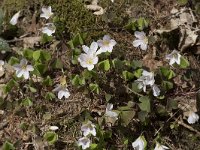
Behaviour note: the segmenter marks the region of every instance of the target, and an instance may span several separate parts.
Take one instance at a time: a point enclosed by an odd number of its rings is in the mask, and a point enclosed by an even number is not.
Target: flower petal
[[[140,45],[141,50],[142,49],[143,50],[147,50],[147,44],[143,43]]]
[[[24,69],[23,77],[26,79],[30,78],[29,77],[29,71],[25,70]]]
[[[62,99],[62,98],[64,95],[64,90],[63,92],[62,90],[58,92],[58,98],[61,99]]]
[[[34,69],[32,65],[27,65],[27,68],[26,66],[27,71],[33,71]]]
[[[110,41],[111,37],[108,35],[104,35],[103,40],[106,41],[104,40],[109,41]]]
[[[88,70],[91,71],[94,67],[94,65],[87,65]]]
[[[19,16],[20,16],[20,12],[22,11],[19,11],[15,14],[14,15],[11,19],[10,22],[10,24],[15,25],[17,24]]]
[[[83,45],[82,48],[85,53],[88,53],[89,49],[89,47],[85,45]]]
[[[98,48],[98,46],[97,42],[92,42],[91,46],[90,47],[90,52],[91,50],[94,54],[97,50]]]
[[[134,48],[135,47],[139,47],[140,45],[144,44],[144,41],[142,40],[134,40],[133,43]]]
[[[135,37],[141,40],[143,40],[146,36],[146,35],[143,31],[139,32],[140,31],[135,31],[134,33]]]
[[[153,95],[157,97],[158,96],[160,95],[160,90],[156,84],[155,83],[152,87],[153,91]]]

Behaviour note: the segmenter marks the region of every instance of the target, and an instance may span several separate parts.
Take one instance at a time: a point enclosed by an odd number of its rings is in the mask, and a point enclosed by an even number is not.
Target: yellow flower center
[[[103,45],[109,45],[109,41],[108,40],[104,40],[103,43]]]
[[[22,69],[26,70],[27,66],[28,65],[24,65],[23,64]]]
[[[144,41],[147,45],[148,43],[148,38],[146,37],[145,36]]]
[[[64,76],[60,78],[60,84],[63,86],[65,86],[67,82],[66,81],[66,76]]]
[[[92,63],[93,65],[93,60],[90,58],[88,58],[86,62],[86,63],[91,65]]]

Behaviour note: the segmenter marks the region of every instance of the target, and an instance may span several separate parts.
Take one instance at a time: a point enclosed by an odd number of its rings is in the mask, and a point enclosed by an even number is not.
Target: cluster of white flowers
[[[144,92],[146,92],[146,86],[148,85],[152,87],[154,97],[155,96],[159,96],[160,94],[160,90],[156,84],[155,83],[154,74],[153,72],[149,72],[145,70],[143,70],[142,75],[142,76],[135,81],[138,83],[138,87],[139,89],[143,89]]]
[[[42,33],[47,34],[49,36],[51,36],[54,32],[55,34],[56,29],[55,25],[52,23],[47,23],[44,25],[45,26],[40,29]],[[53,15],[51,6],[47,6],[49,7],[43,7],[42,9],[42,13],[40,15],[41,18],[44,18],[48,20],[52,15]],[[21,11],[19,11],[11,18],[10,23],[10,24],[15,25],[17,24],[18,20],[18,19],[20,16]]]
[[[44,25],[45,26],[41,28],[42,33],[47,34],[49,36],[51,36],[54,32],[55,34],[56,29],[55,25],[52,23],[47,23]],[[42,10],[42,14],[40,14],[40,17],[43,18],[47,19],[47,20],[53,15],[51,6],[47,7],[43,7]]]
[[[83,136],[85,137],[80,138],[77,142],[78,146],[80,146],[83,148],[81,149],[86,149],[90,147],[91,142],[89,138],[90,135],[96,136],[96,126],[90,121],[88,121],[81,126],[81,131],[83,132]]]
[[[136,150],[145,150],[145,149],[147,145],[147,143],[144,137],[145,136],[141,136],[139,137],[132,143],[132,147]],[[154,150],[164,150],[169,149],[169,148],[165,146],[160,144],[161,143],[156,142],[156,146],[155,146]]]
[[[84,52],[85,53],[82,53],[78,58],[78,62],[79,60],[80,64],[83,68],[88,68],[86,69],[91,70],[95,67],[93,66],[98,63],[98,55],[104,52],[112,52],[113,47],[116,45],[116,41],[112,39],[111,39],[109,35],[105,35],[103,38],[103,40],[99,40],[96,42],[91,42],[93,43],[89,47],[85,45],[82,46],[82,48]],[[99,51],[98,48],[98,47],[100,47]]]

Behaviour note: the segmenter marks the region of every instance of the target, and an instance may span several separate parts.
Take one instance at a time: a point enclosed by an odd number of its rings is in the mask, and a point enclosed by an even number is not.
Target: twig
[[[181,125],[191,131],[196,133],[196,135],[197,133],[199,137],[200,136],[200,132],[199,131],[195,129],[191,126],[188,125],[183,122],[182,117],[178,122],[179,125]]]
[[[145,96],[134,91],[127,86],[125,86],[127,89],[138,96],[143,97],[141,96]]]

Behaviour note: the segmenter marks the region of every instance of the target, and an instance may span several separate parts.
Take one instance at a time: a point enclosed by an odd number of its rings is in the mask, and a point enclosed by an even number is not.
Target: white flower
[[[114,0],[111,0],[111,2],[114,2]]]
[[[68,89],[66,84],[57,84],[55,89],[53,89],[53,92],[58,92],[58,98],[61,99],[62,99],[64,95],[65,98],[69,98],[70,94],[69,90]]]
[[[136,150],[144,150],[146,146],[146,141],[144,137],[142,136],[141,136],[135,140],[132,144],[132,147]]]
[[[155,83],[152,87],[154,97],[155,96],[156,97],[160,95],[160,90],[156,84]]]
[[[137,39],[138,37],[138,39],[133,41],[133,46],[135,47],[139,47],[139,45],[142,50],[147,50],[148,40],[147,36],[146,35],[142,30],[142,32],[136,31],[135,30],[134,34]]]
[[[4,71],[4,67],[3,69],[4,64],[5,64],[3,60],[0,60],[0,71]]]
[[[198,122],[199,118],[198,114],[196,114],[196,113],[191,111],[189,114],[189,116],[187,120],[189,124],[193,124],[197,122]]]
[[[86,69],[91,70],[95,67],[93,66],[98,63],[98,58],[96,53],[98,48],[98,44],[96,42],[92,42],[91,46],[90,47],[90,48],[84,45],[82,46],[83,50],[86,53],[82,53],[78,58],[78,62],[79,60],[80,64],[83,68],[88,68]]]
[[[169,149],[169,148],[165,146],[160,144],[161,143],[156,143],[156,146],[154,150],[164,150]]]
[[[44,24],[46,25],[39,30],[43,31],[41,32],[48,35],[49,36],[51,36],[54,32],[55,34],[56,28],[56,26],[52,23],[46,23],[48,24]]]
[[[26,80],[27,79],[29,78],[29,72],[34,70],[33,66],[31,65],[27,65],[27,63],[28,63],[26,59],[22,59],[20,62],[20,64],[17,64],[13,66],[16,71],[16,74],[18,78],[23,76]]]
[[[178,51],[174,50],[173,49],[172,53],[171,53],[167,55],[166,54],[166,59],[171,61],[168,63],[171,65],[173,65],[175,63],[177,63],[179,66],[181,61],[181,56]]]
[[[55,131],[59,129],[57,126],[50,126],[49,129],[53,131]]]
[[[19,11],[15,14],[14,15],[11,19],[10,22],[10,24],[15,25],[17,24],[19,16],[20,16],[20,12],[22,11]]]
[[[42,10],[42,14],[40,15],[41,19],[42,17],[46,19],[48,19],[53,15],[52,11],[51,6],[47,7],[43,7]]]
[[[89,148],[90,146],[91,141],[90,140],[88,137],[83,137],[79,139],[77,143],[79,147],[80,146],[81,146],[83,150]]]
[[[82,131],[84,136],[86,136],[90,134],[93,134],[91,135],[96,136],[96,132],[95,125],[90,121],[88,121],[88,122],[82,125],[81,127],[81,131]]]
[[[99,40],[97,41],[98,45],[100,48],[98,52],[97,53],[97,54],[101,54],[103,52],[112,52],[113,47],[116,45],[116,41],[112,39],[111,39],[109,35],[104,35],[103,40]]]
[[[155,82],[154,77],[154,73],[153,72],[149,72],[145,70],[143,70],[142,76],[138,79],[136,81],[138,84],[138,88],[141,89],[143,88],[143,91],[146,92],[146,86],[148,85],[153,86]]]
[[[109,103],[108,102],[106,109],[105,116],[113,118],[115,118],[116,121],[118,118],[118,114],[116,112],[112,111],[113,107],[113,104]]]

